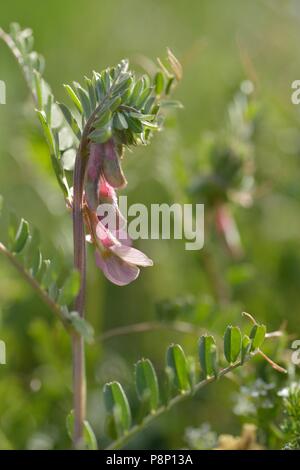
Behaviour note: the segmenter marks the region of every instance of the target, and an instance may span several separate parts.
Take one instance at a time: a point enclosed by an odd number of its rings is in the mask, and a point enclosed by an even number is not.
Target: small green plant
[[[198,342],[198,361],[193,357],[187,357],[182,347],[178,344],[169,345],[166,355],[165,376],[160,390],[156,373],[153,365],[149,359],[142,359],[135,366],[135,381],[136,393],[139,400],[141,409],[138,414],[139,421],[132,426],[132,416],[129,401],[120,383],[116,382],[107,383],[104,387],[104,398],[107,414],[107,434],[114,440],[107,449],[114,449],[122,447],[135,435],[141,431],[157,417],[168,411],[174,406],[192,396],[200,390],[216,380],[230,373],[235,369],[239,367],[256,355],[264,355],[261,348],[266,336],[266,330],[264,325],[260,325],[255,322],[249,336],[242,333],[239,327],[228,326],[225,331],[223,342],[223,350],[224,360],[220,355],[214,337],[210,335],[202,335]],[[273,367],[282,372],[286,371],[268,359]]]
[[[280,396],[283,398],[283,402],[284,420],[281,428],[284,434],[284,438],[285,442],[284,449],[287,450],[300,450],[300,388],[298,383],[294,382],[280,392]]]

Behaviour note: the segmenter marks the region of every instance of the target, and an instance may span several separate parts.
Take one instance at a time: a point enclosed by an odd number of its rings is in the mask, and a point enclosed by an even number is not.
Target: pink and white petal
[[[121,244],[123,245],[115,246],[111,246],[109,249],[116,255],[124,261],[131,264],[139,266],[147,267],[148,266],[153,266],[153,261],[149,258],[142,252],[132,247],[128,246]]]
[[[132,282],[138,277],[140,270],[137,266],[129,264],[123,261],[112,253],[110,253],[102,257],[100,253],[96,252],[95,256],[97,265],[102,271],[106,278],[113,283],[119,286],[127,285]]]
[[[97,216],[100,222],[104,225],[105,220],[111,223],[105,224],[107,226],[111,225],[110,232],[114,233],[118,230],[126,227],[127,222],[125,218],[119,209],[117,203],[113,202],[107,201],[102,200],[97,209]],[[108,230],[110,228],[104,227]],[[108,210],[108,206],[109,204],[109,213]]]
[[[129,247],[132,246],[132,240],[125,229],[121,228],[119,228],[114,234],[117,239],[121,242],[121,244]]]
[[[114,245],[119,245],[120,243],[114,235],[100,222],[98,222],[96,229],[96,231],[97,237],[104,247],[109,248]]]

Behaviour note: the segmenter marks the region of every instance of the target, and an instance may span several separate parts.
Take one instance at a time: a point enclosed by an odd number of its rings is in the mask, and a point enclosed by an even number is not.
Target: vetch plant
[[[84,315],[86,291],[86,242],[91,243],[95,251],[96,263],[108,280],[120,286],[130,283],[138,277],[141,267],[152,266],[152,261],[145,254],[131,246],[131,241],[124,231],[125,224],[119,209],[117,191],[125,187],[127,182],[121,166],[126,149],[148,144],[154,132],[161,130],[164,118],[163,108],[180,107],[180,102],[169,100],[169,95],[182,76],[181,65],[172,52],[167,50],[167,66],[159,60],[157,72],[153,78],[146,74],[139,78],[131,71],[127,60],[122,60],[117,66],[108,68],[100,73],[94,71],[91,77],[84,77],[83,84],[64,85],[72,106],[57,102],[43,76],[44,60],[33,48],[33,37],[30,29],[22,30],[18,24],[12,24],[9,35],[0,29],[0,36],[8,46],[19,63],[34,100],[37,114],[47,141],[54,172],[68,209],[73,217],[74,270],[62,282],[53,265],[41,252],[37,234],[23,218],[19,220],[3,211],[7,224],[6,235],[0,245],[0,251],[15,267],[41,298],[60,319],[72,338],[73,354],[73,377],[74,409],[67,418],[67,426],[75,448],[97,449],[97,441],[86,417],[85,353],[83,341],[93,341],[93,332]],[[107,429],[112,441],[108,448],[119,448],[155,418],[215,380],[242,365],[254,356],[261,354],[274,368],[283,371],[260,350],[266,336],[266,327],[259,324],[248,314],[254,325],[249,335],[243,335],[238,327],[228,326],[224,338],[225,363],[218,358],[218,348],[212,335],[201,335],[198,348],[199,361],[186,356],[180,344],[173,344],[167,349],[164,388],[162,392],[154,367],[149,359],[142,359],[135,365],[135,379],[137,396],[141,406],[139,417],[134,424],[129,401],[121,385],[116,381],[105,384],[104,399],[107,412]],[[108,227],[96,209],[107,202],[113,206],[117,222],[114,228]],[[228,164],[228,157],[222,160],[224,164]]]
[[[123,60],[116,67],[108,68],[101,73],[93,72],[92,78],[84,77],[84,87],[77,83],[64,85],[73,105],[72,109],[65,105],[56,102],[49,86],[43,78],[44,60],[33,48],[33,37],[30,29],[23,30],[16,24],[11,24],[10,35],[0,30],[0,36],[10,48],[20,65],[35,102],[37,114],[41,123],[49,147],[52,164],[59,185],[65,198],[67,207],[73,211],[74,265],[77,284],[72,282],[73,292],[78,291],[74,304],[74,313],[71,318],[64,301],[63,310],[57,302],[57,298],[48,297],[49,292],[45,292],[32,276],[41,272],[40,263],[36,270],[25,271],[18,263],[18,268],[53,309],[57,312],[64,322],[77,323],[77,328],[72,333],[74,365],[74,442],[77,447],[82,440],[85,415],[84,339],[78,332],[78,323],[82,329],[84,314],[86,270],[86,236],[96,249],[96,262],[108,279],[118,285],[124,285],[136,279],[139,273],[139,266],[151,266],[152,262],[147,256],[130,246],[130,239],[126,244],[120,242],[118,237],[121,226],[116,227],[115,233],[111,233],[99,220],[96,210],[98,205],[105,201],[110,201],[118,212],[116,189],[126,186],[126,180],[121,167],[121,161],[126,148],[148,144],[153,132],[161,129],[163,118],[160,112],[161,106],[178,106],[177,102],[165,100],[175,83],[181,76],[182,72],[180,63],[169,49],[168,52],[169,70],[159,60],[160,68],[152,79],[147,75],[137,78],[129,69],[128,60]],[[22,219],[16,233],[12,253],[3,245],[0,250],[17,265],[14,254],[22,251],[30,237],[28,223]],[[66,170],[73,170],[72,186]]]

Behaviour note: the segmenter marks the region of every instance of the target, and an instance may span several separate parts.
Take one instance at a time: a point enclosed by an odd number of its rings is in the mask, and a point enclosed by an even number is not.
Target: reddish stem
[[[93,123],[105,100],[103,102],[97,107],[88,120],[83,131],[75,162],[73,189],[74,193],[73,204],[73,233],[74,255],[74,267],[79,271],[81,280],[80,289],[74,305],[76,312],[84,319],[85,294],[86,290],[86,257],[85,236],[83,206],[83,198],[85,174],[89,153],[89,137]],[[81,447],[83,438],[83,430],[86,411],[86,391],[84,341],[81,335],[74,333],[72,337],[73,357],[73,383],[74,405],[74,430],[73,443],[75,448]]]

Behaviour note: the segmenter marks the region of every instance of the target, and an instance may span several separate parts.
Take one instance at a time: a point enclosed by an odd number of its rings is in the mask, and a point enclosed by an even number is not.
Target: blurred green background
[[[153,203],[174,201],[172,166],[179,158],[188,169],[197,161],[201,162],[201,140],[205,131],[222,132],[227,105],[244,79],[255,81],[257,97],[262,109],[262,118],[255,146],[256,175],[264,190],[251,208],[237,208],[236,216],[245,251],[244,265],[251,268],[246,278],[233,284],[231,303],[222,309],[212,308],[213,300],[201,261],[201,253],[185,251],[183,241],[141,241],[136,244],[154,260],[154,267],[142,271],[139,279],[128,287],[120,288],[109,284],[95,266],[91,252],[89,259],[87,317],[96,330],[97,342],[87,347],[88,363],[88,416],[99,438],[100,446],[104,445],[101,389],[105,380],[120,379],[130,396],[134,394],[132,382],[133,363],[143,356],[151,358],[160,372],[163,368],[165,350],[170,342],[181,342],[189,353],[196,354],[196,337],[164,329],[100,341],[101,332],[118,326],[156,320],[155,305],[162,300],[191,295],[199,302],[195,324],[219,335],[227,323],[240,321],[240,312],[246,309],[268,325],[269,330],[277,329],[286,320],[288,332],[300,339],[299,311],[300,263],[300,110],[291,101],[291,83],[300,77],[299,32],[300,28],[300,4],[295,0],[253,0],[249,1],[169,0],[60,1],[42,2],[27,0],[5,2],[1,7],[0,26],[5,30],[13,20],[32,28],[35,36],[35,47],[46,59],[46,77],[59,101],[67,101],[62,85],[114,64],[124,57],[129,57],[133,68],[140,72],[144,56],[154,60],[157,56],[164,57],[168,45],[184,66],[184,77],[174,96],[184,104],[184,109],[167,119],[165,131],[154,138],[151,145],[126,156],[124,168],[129,184],[126,192],[131,202]],[[71,446],[65,431],[65,418],[72,406],[71,383],[71,353],[68,337],[33,292],[5,260],[0,260],[0,336],[7,344],[7,365],[0,366],[0,448],[63,448]],[[72,262],[71,221],[51,170],[47,149],[21,74],[5,45],[0,43],[0,77],[7,85],[7,105],[0,105],[0,192],[13,210],[40,229],[44,251],[50,257],[55,253],[63,254],[68,267]],[[208,421],[217,433],[240,433],[240,420],[232,413],[233,397],[238,385],[225,379],[158,420],[130,445],[134,448],[176,448],[184,446],[184,429],[188,426],[197,427]],[[223,278],[229,279],[233,264],[229,261],[220,267]],[[188,313],[182,312],[181,320],[189,320]]]

